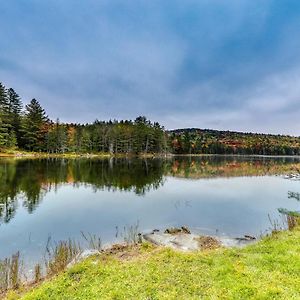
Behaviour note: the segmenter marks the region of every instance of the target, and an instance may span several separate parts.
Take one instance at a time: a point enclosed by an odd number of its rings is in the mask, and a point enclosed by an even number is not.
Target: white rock
[[[87,249],[77,255],[67,266],[67,269],[71,268],[73,265],[91,256],[95,255],[100,254],[100,251],[92,249]]]

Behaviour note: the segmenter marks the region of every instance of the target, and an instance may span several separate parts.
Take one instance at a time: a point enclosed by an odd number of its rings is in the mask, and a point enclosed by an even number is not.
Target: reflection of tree
[[[89,184],[96,190],[102,189],[113,190],[132,191],[139,195],[144,194],[152,189],[156,189],[163,184],[163,161],[158,159],[144,160],[116,159],[105,160],[95,159],[46,159],[14,160],[0,160],[0,222],[9,222],[13,217],[18,206],[17,199],[22,198],[22,205],[27,208],[29,213],[33,212],[43,197],[44,194],[53,188],[57,189],[60,184],[68,183],[74,185]]]
[[[2,218],[4,222],[9,222],[13,217],[15,213],[17,204],[13,201],[16,196],[18,193],[15,182],[16,172],[15,164],[5,164],[4,166],[0,165],[0,221]]]
[[[6,201],[0,204],[0,222],[2,218],[3,220],[3,222],[8,223],[14,216],[17,208],[17,204],[15,201],[11,201],[7,200]]]
[[[157,189],[162,184],[163,168],[163,161],[156,159],[146,160],[114,159],[112,158],[108,160],[74,160],[70,162],[71,172],[72,170],[70,179],[72,183],[77,184],[82,182],[90,184],[96,189],[94,190],[105,188],[109,190],[117,190],[132,191],[140,195],[152,189]]]
[[[288,198],[291,199],[292,198],[298,200],[296,201],[300,201],[300,193],[297,193],[289,191],[288,194]]]
[[[288,216],[296,217],[300,217],[300,212],[298,211],[291,211],[287,209],[283,208],[279,208],[278,211],[282,214]],[[288,198],[291,199],[297,199],[295,200],[300,201],[300,193],[290,192],[289,190],[288,194]]]
[[[220,177],[256,176],[260,176],[282,174],[288,173],[300,169],[300,163],[298,159],[284,157],[275,159],[271,159],[266,157],[262,158],[254,157],[249,157],[219,156],[214,156],[192,157],[194,156],[187,158],[181,157],[177,157],[173,160],[168,162],[167,174],[176,177],[199,179],[199,178]]]
[[[300,218],[300,212],[298,211],[291,211],[287,209],[283,208],[279,208],[278,211],[282,214],[287,216],[288,217],[297,217],[297,220],[299,216]],[[300,193],[296,192],[288,191],[288,198],[290,199],[294,199],[298,201],[300,201]],[[298,177],[299,177],[300,173],[295,176]],[[290,178],[292,178],[291,176]]]

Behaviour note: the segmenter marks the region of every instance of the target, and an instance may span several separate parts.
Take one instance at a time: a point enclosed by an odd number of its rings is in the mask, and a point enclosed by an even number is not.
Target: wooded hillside
[[[168,137],[169,147],[173,153],[180,154],[231,154],[254,155],[300,155],[300,138],[284,135],[259,134],[253,133],[247,133],[227,131],[222,131],[206,129],[189,128],[187,129],[180,129],[167,131]]]

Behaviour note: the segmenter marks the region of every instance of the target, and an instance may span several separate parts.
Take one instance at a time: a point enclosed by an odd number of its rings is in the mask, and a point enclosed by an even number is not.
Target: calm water
[[[143,231],[159,228],[186,225],[199,233],[225,235],[234,237],[246,234],[258,235],[270,228],[269,218],[281,220],[277,209],[282,207],[292,210],[299,210],[300,204],[295,198],[289,196],[288,192],[300,192],[300,181],[287,180],[278,175],[300,168],[300,160],[296,158],[195,157],[181,158],[134,160],[117,159],[0,159],[0,258],[6,257],[19,250],[27,261],[36,261],[43,256],[48,236],[57,241],[69,238],[81,239],[81,231],[101,236],[104,243],[113,242],[122,238],[123,227],[139,224],[139,230]]]

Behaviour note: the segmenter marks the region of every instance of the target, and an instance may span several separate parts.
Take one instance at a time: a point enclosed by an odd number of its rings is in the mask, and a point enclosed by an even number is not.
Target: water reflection
[[[23,206],[29,213],[33,212],[46,194],[51,191],[57,191],[61,185],[68,184],[77,187],[81,185],[91,185],[94,191],[100,190],[115,191],[128,191],[133,192],[137,195],[144,195],[151,190],[156,190],[164,184],[164,178],[168,176],[193,179],[216,177],[260,176],[278,174],[300,170],[300,164],[298,158],[281,158],[273,159],[269,158],[206,156],[202,157],[176,157],[168,159],[55,159],[0,159],[0,223],[7,223],[14,217],[19,205]],[[191,206],[188,199],[181,203],[177,201],[173,204],[177,208],[182,205]],[[295,194],[289,194],[290,197],[300,197]]]
[[[288,198],[291,199],[292,198],[298,200],[296,201],[300,201],[300,193],[296,192],[289,191],[288,194]]]
[[[126,191],[131,191],[141,196],[151,189],[156,189],[163,184],[163,161],[158,159],[150,160],[141,160],[111,159],[107,160],[91,159],[29,159],[25,160],[3,159],[0,162],[0,221],[6,223],[10,221],[14,216],[17,206],[17,200],[18,196],[22,196],[24,206],[31,214],[46,193],[52,190],[57,190],[61,184],[70,184],[75,187],[83,184],[92,186],[95,191],[105,189],[111,191],[119,190]]]
[[[293,172],[300,172],[300,167],[299,158],[295,157],[248,157],[244,156],[239,157],[235,156],[208,156],[206,157],[195,157],[175,158],[167,168],[167,174],[178,177],[193,179],[216,177],[230,177],[253,176],[261,176],[283,174]]]

